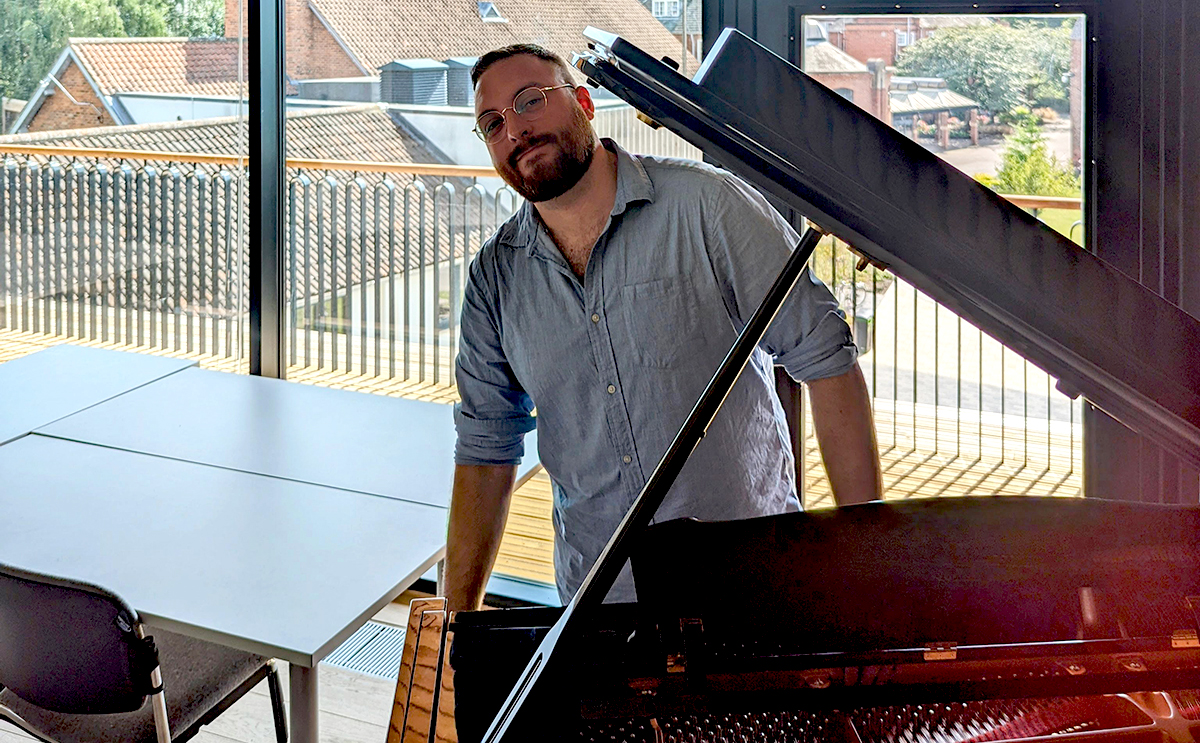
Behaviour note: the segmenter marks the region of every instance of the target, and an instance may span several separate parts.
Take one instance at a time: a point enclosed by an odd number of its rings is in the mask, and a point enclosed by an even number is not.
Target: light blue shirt
[[[540,460],[553,483],[556,579],[563,602],[572,596],[673,439],[724,356],[782,268],[799,236],[759,193],[732,174],[702,163],[631,155],[605,139],[618,158],[616,200],[609,220],[594,248],[580,282],[528,202],[482,247],[471,266],[464,298],[456,373],[461,402],[455,409],[458,464],[517,464],[523,454],[523,433],[537,428]],[[798,510],[793,460],[783,411],[774,391],[773,362],[782,364],[797,381],[837,376],[853,368],[857,353],[843,314],[826,286],[806,270],[658,512],[655,521],[684,517],[724,521]],[[607,600],[634,600],[628,565]]]

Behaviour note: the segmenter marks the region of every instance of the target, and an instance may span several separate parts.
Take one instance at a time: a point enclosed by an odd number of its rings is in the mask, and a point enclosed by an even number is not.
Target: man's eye
[[[535,92],[528,97],[519,100],[515,103],[514,107],[519,114],[526,114],[535,112],[541,108],[545,100],[540,94]]]
[[[503,120],[499,117],[490,117],[480,122],[480,130],[486,135],[495,133],[502,126]]]

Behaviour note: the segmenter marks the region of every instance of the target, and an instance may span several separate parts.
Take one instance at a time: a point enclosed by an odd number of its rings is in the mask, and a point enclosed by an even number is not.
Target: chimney
[[[457,57],[445,60],[447,67],[447,104],[451,106],[473,106],[474,100],[474,91],[470,79],[470,70],[477,61],[477,57]]]
[[[430,59],[407,59],[393,61],[381,67],[380,82],[381,100],[388,103],[419,105],[447,105],[447,73],[449,69],[447,64]]]
[[[239,0],[225,0],[225,38],[238,38],[241,34],[243,3]]]

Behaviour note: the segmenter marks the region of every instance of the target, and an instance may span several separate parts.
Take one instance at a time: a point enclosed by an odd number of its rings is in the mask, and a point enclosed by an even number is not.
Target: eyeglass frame
[[[475,126],[471,129],[482,142],[489,144],[499,140],[504,134],[497,136],[491,143],[479,127],[479,121],[483,116],[491,114],[498,114],[504,122],[507,129],[507,118],[504,112],[511,111],[518,117],[527,122],[531,119],[525,119],[523,114],[517,111],[514,105],[498,110],[489,110],[477,117]],[[548,105],[549,99],[547,93],[556,90],[567,88],[575,89],[579,86],[569,83],[546,87],[532,86],[522,89],[514,95],[513,104],[523,94],[531,90],[536,90],[541,93],[544,102]]]

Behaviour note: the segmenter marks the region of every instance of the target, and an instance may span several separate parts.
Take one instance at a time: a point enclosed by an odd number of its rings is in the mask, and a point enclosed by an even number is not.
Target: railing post
[[[60,337],[63,333],[62,303],[66,288],[64,279],[63,232],[63,169],[58,163],[52,163],[50,171],[52,181],[53,209],[47,208],[47,216],[52,215],[54,237],[53,260],[53,270],[51,274],[51,290],[47,298],[49,308],[53,310],[54,318],[54,334]]]
[[[285,322],[289,330],[289,338],[287,354],[289,365],[297,365],[297,318],[296,314],[297,276],[297,192],[298,183],[296,179],[291,179],[288,184],[287,229],[288,234],[286,268],[288,275],[288,280],[285,289],[286,300],[289,311]]]
[[[368,276],[367,263],[368,244],[366,229],[367,194],[365,181],[361,177],[355,176],[347,190],[347,221],[351,219],[350,199],[352,192],[351,185],[358,205],[357,231],[358,235],[359,293],[359,354],[360,358],[359,373],[363,375],[367,374],[367,312],[368,308],[367,289]],[[351,304],[353,297],[352,287],[353,255],[353,245],[348,240],[347,249],[347,304]],[[353,313],[348,305],[346,313],[351,316],[348,331],[353,331]],[[348,332],[348,348],[353,334]],[[348,223],[347,229],[348,235],[353,226]],[[351,369],[348,357],[347,370]]]
[[[312,243],[312,181],[306,176],[302,174],[299,179],[304,193],[303,207],[304,217],[304,250],[297,253],[303,257],[304,265],[303,297],[305,302],[311,302],[313,296],[312,285],[312,257],[310,250]],[[312,331],[306,321],[304,336],[304,363],[307,367],[311,362],[311,347],[310,342]],[[293,315],[293,323],[300,325],[301,318]],[[301,317],[304,311],[305,306],[300,308]]]
[[[138,258],[136,235],[135,176],[133,169],[126,163],[120,167],[119,182],[123,199],[124,246],[123,299],[119,303],[123,308],[125,323],[123,339],[125,344],[133,344],[134,315],[140,311],[136,299],[137,284],[134,280]]]
[[[76,337],[83,337],[85,332],[86,314],[85,296],[87,276],[87,268],[86,249],[82,243],[85,222],[87,218],[87,191],[88,174],[86,166],[77,162],[72,169],[75,194],[75,217],[72,221],[73,226],[72,259],[75,269],[75,296]]]
[[[205,264],[206,240],[215,238],[216,226],[214,221],[211,231],[205,229],[209,221],[203,217],[210,211],[209,202],[209,177],[204,171],[197,171],[196,176],[197,202],[197,213],[200,217],[197,221],[197,233],[194,245],[197,258],[197,292],[196,307],[198,331],[198,350],[201,355],[207,351],[205,313],[211,312],[212,304],[209,298],[208,278],[210,271],[216,272],[215,260],[209,268]]]
[[[172,167],[170,171],[171,181],[171,212],[173,216],[170,265],[171,271],[169,290],[165,291],[164,300],[170,299],[171,305],[168,311],[172,318],[171,328],[173,332],[171,346],[174,351],[180,351],[180,336],[182,332],[182,307],[183,301],[182,282],[187,281],[188,277],[182,271],[183,264],[181,258],[181,237],[184,221],[188,218],[182,207],[182,175],[177,167]],[[166,347],[167,324],[164,316],[164,347]]]
[[[396,326],[397,320],[396,306],[397,284],[396,261],[396,208],[397,204],[395,183],[389,178],[384,178],[388,191],[388,274],[389,278],[388,293],[388,379],[394,379],[395,373]]]

